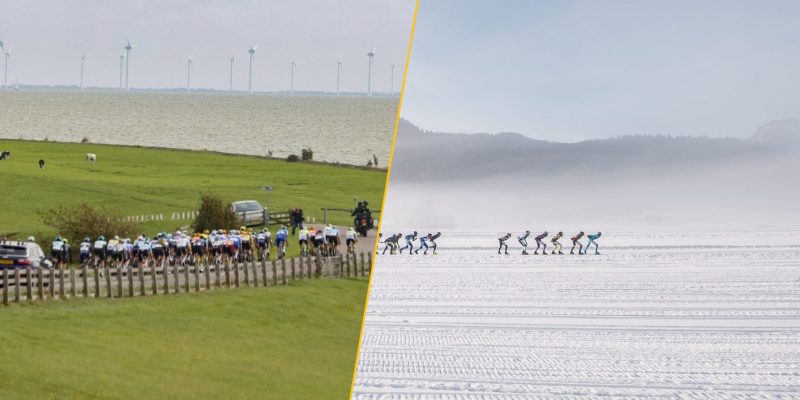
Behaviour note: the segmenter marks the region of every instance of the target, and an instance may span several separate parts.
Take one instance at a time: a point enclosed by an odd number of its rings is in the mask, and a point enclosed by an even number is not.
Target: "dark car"
[[[39,245],[33,242],[9,241],[0,241],[0,270],[7,269],[25,268],[29,267],[34,268],[40,267],[51,268],[53,265],[46,257]]]

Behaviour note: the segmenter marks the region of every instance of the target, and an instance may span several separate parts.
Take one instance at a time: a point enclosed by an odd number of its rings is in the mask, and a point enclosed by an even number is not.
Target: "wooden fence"
[[[3,304],[51,300],[67,300],[73,298],[114,298],[185,294],[186,293],[245,287],[267,287],[285,285],[294,280],[305,280],[325,278],[366,277],[371,273],[372,253],[362,253],[357,256],[349,254],[327,257],[301,257],[267,261],[233,262],[217,265],[128,268],[106,267],[97,271],[88,268],[63,270],[43,268],[7,269],[0,271]]]

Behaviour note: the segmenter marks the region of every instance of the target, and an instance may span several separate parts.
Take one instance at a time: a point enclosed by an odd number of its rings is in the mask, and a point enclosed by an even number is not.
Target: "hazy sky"
[[[85,85],[117,87],[119,80],[119,57],[128,37],[136,44],[130,60],[130,84],[134,87],[186,87],[187,56],[194,54],[192,86],[220,89],[228,89],[230,57],[235,55],[234,89],[245,90],[247,85],[248,49],[251,43],[258,44],[254,74],[254,90],[288,90],[290,83],[290,62],[296,60],[295,90],[336,90],[336,60],[343,58],[342,91],[366,91],[368,60],[366,53],[373,48],[377,48],[373,76],[373,90],[388,92],[391,84],[391,64],[397,64],[395,75],[395,90],[399,91],[414,10],[414,0],[351,0],[331,1],[303,0],[281,1],[134,0],[118,1],[88,0],[0,0],[0,35],[12,51],[8,80],[28,84],[78,84],[80,75],[80,55],[86,54]]]
[[[750,137],[762,123],[781,118],[800,117],[800,1],[695,1],[681,0],[625,1],[488,1],[438,0],[421,2],[418,18],[402,115],[425,129],[455,132],[483,132],[516,131],[537,138],[566,141],[631,134],[662,134]]]

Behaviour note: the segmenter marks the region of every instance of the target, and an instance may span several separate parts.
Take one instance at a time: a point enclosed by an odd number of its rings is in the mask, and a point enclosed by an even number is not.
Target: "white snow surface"
[[[506,232],[443,232],[438,256],[379,255],[371,288],[353,396],[357,399],[475,399],[604,398],[693,398],[800,399],[800,231],[750,232],[647,234],[607,233],[599,240],[601,255],[522,256],[515,235],[509,242],[511,255],[497,255],[497,237]]]

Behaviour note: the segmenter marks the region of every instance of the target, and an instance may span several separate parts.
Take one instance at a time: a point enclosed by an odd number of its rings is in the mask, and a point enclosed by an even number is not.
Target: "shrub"
[[[310,147],[308,148],[304,148],[301,150],[301,154],[302,160],[306,161],[310,161],[313,160],[313,151]]]
[[[207,229],[209,230],[222,228],[227,229],[236,225],[236,216],[232,209],[231,204],[224,201],[218,196],[210,194],[202,194],[200,200],[199,210],[196,218],[192,226],[195,232],[201,232]]]
[[[60,234],[74,243],[79,243],[86,235],[93,238],[99,235],[105,235],[133,236],[139,232],[139,225],[132,221],[126,221],[118,210],[97,207],[86,203],[81,203],[76,205],[64,205],[45,211],[41,213],[43,223],[57,229]]]
[[[288,156],[286,160],[288,162],[298,162],[300,159],[301,158],[294,154],[292,154]]]

